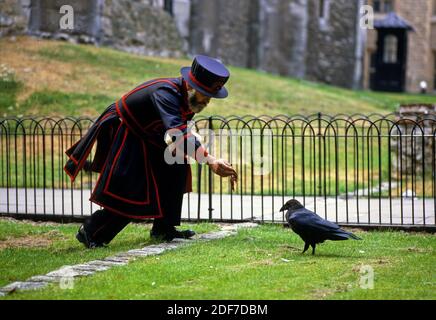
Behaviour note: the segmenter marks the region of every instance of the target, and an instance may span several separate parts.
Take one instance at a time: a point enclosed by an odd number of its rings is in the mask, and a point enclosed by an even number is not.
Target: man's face
[[[207,106],[210,101],[211,98],[202,94],[195,90],[193,89],[188,91],[188,103],[191,110],[195,113],[199,113]]]

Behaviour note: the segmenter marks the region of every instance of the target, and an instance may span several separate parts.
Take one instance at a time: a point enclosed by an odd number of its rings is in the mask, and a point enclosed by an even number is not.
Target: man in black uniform
[[[194,134],[190,132],[187,123],[197,113],[202,111],[212,98],[227,98],[228,92],[224,86],[230,75],[226,67],[215,59],[205,56],[196,56],[191,67],[181,68],[181,78],[168,78],[151,80],[132,90],[115,103],[108,107],[82,139],[65,152],[69,158],[64,169],[73,181],[81,169],[88,163],[87,159],[96,140],[97,150],[89,169],[101,173],[89,200],[104,208],[92,214],[79,229],[76,238],[88,248],[100,247],[107,244],[133,219],[145,219],[154,218],[151,237],[169,241],[175,238],[190,238],[196,233],[190,230],[179,231],[174,227],[180,225],[183,194],[192,190],[190,165],[185,161],[169,164],[165,160],[165,135],[173,133],[177,138],[174,143],[177,150],[183,152],[184,158],[189,156],[199,161],[205,161],[210,167],[212,171],[222,177],[231,177],[232,188],[237,179],[237,174],[230,164],[222,159],[217,159],[208,153]]]

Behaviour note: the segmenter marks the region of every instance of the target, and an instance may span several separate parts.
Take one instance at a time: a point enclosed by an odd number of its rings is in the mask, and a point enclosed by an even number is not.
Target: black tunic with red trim
[[[66,152],[69,158],[64,169],[73,181],[83,167],[95,142],[97,141],[96,153],[92,163],[92,170],[101,173],[89,200],[97,204],[123,216],[139,219],[155,218],[170,215],[176,217],[176,225],[180,217],[184,192],[191,192],[191,173],[189,163],[167,165],[164,159],[164,152],[167,146],[164,140],[165,133],[170,129],[179,129],[182,136],[181,150],[190,150],[208,155],[194,135],[189,134],[186,122],[192,119],[193,114],[188,107],[186,85],[181,78],[156,79],[145,83],[123,96],[120,100],[108,107],[89,130],[86,135]],[[195,157],[195,153],[187,156]],[[186,146],[190,143],[191,147]]]

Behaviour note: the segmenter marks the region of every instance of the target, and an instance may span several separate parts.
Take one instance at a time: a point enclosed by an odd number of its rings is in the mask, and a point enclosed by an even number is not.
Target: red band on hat
[[[209,87],[199,82],[194,76],[190,70],[189,74],[189,78],[197,85],[206,91],[212,94],[218,93],[215,91]]]

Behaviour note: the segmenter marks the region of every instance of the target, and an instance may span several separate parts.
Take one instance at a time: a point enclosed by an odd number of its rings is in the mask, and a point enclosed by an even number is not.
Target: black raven
[[[314,256],[315,252],[316,244],[322,243],[326,240],[346,240],[348,239],[363,240],[351,233],[343,230],[337,225],[320,217],[315,213],[305,208],[301,203],[294,199],[290,199],[279,211],[283,211],[287,210],[286,219],[292,230],[300,236],[305,243],[303,254],[308,250],[309,246],[313,248],[312,253]]]

